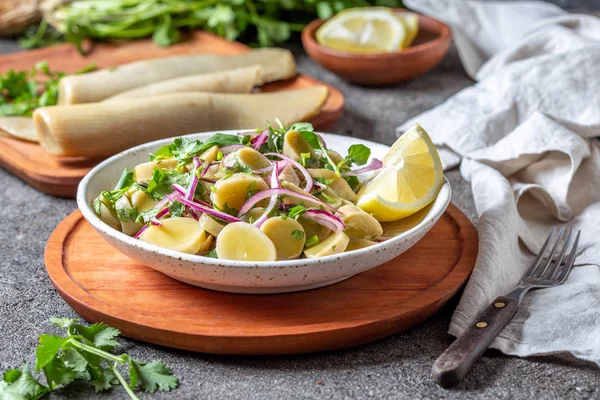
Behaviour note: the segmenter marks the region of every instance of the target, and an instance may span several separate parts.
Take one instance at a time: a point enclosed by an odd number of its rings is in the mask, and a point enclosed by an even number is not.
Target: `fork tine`
[[[548,279],[554,279],[554,278],[558,273],[561,269],[562,264],[568,248],[570,240],[573,230],[569,229],[565,242],[561,251],[559,259],[555,262],[554,266],[551,271],[548,272]]]
[[[559,231],[558,236],[549,256],[543,268],[541,273],[534,273],[537,278],[542,278],[546,273],[549,267],[550,266],[555,255],[564,232],[564,227],[561,227]]]
[[[527,271],[524,275],[524,277],[528,277],[532,275],[539,265],[548,246],[555,232],[556,228],[554,226],[551,231],[539,252],[536,258],[529,269]]]
[[[571,252],[565,264],[565,267],[561,273],[558,277],[558,284],[562,284],[568,277],[573,267],[576,256],[577,249],[581,231],[578,231],[577,235],[573,244]]]

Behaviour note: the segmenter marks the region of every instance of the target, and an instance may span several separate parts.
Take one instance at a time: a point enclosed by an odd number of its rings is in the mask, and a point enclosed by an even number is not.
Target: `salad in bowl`
[[[231,131],[191,135],[149,143],[126,151],[99,164],[80,184],[78,202],[84,217],[112,244],[127,255],[180,280],[200,286],[236,292],[257,293],[297,290],[329,284],[381,264],[397,256],[421,238],[443,213],[450,199],[450,189],[443,177],[440,160],[427,134],[418,126],[405,133],[391,148],[363,140],[315,132],[309,123],[298,123],[289,127],[269,125],[265,128],[239,132]],[[255,274],[242,270],[257,267]]]

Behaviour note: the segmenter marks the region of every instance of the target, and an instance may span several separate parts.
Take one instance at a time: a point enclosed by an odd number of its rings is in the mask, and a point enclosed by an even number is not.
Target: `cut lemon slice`
[[[414,41],[418,33],[419,27],[419,22],[417,14],[411,13],[405,12],[407,13],[400,13],[396,16],[401,20],[403,24],[406,29],[406,36],[401,48],[408,48]]]
[[[341,12],[321,26],[317,32],[316,37],[319,44],[337,50],[355,53],[377,53],[394,52],[402,49],[407,37],[407,31],[402,20],[389,8],[381,7],[368,7],[366,8],[353,8]]]
[[[384,167],[369,181],[362,188],[358,194],[359,198],[357,204],[361,209],[374,215],[378,221],[395,221],[413,214],[431,203],[437,195],[443,181],[443,173],[441,161],[434,145],[425,130],[417,124],[401,136],[391,148],[383,160]]]

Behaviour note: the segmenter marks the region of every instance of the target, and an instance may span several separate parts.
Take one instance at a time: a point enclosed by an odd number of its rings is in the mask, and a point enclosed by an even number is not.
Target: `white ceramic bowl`
[[[449,183],[445,181],[435,201],[416,218],[412,219],[413,225],[408,226],[403,221],[398,228],[402,233],[390,239],[367,248],[325,257],[271,262],[250,262],[222,260],[186,254],[162,248],[130,237],[108,226],[96,216],[91,206],[92,201],[102,191],[114,187],[124,168],[148,161],[148,154],[174,140],[170,138],[141,145],[125,151],[102,162],[89,172],[79,184],[77,196],[78,206],[86,220],[113,246],[129,257],[178,280],[197,286],[220,291],[255,294],[292,292],[330,285],[380,265],[398,256],[419,241],[431,228],[444,212],[450,202],[451,190]],[[339,150],[343,155],[350,144],[363,143],[372,150],[372,157],[382,158],[388,151],[388,146],[356,138],[329,134],[322,134],[329,148]],[[206,139],[216,132],[187,135],[191,139]]]

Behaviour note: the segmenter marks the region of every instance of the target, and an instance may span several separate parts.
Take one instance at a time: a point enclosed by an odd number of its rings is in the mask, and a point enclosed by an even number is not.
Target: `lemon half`
[[[341,12],[321,26],[317,32],[316,37],[319,44],[337,50],[355,53],[377,53],[394,52],[403,48],[408,36],[407,30],[403,22],[403,18],[399,18],[391,9],[383,7],[369,7],[367,8],[353,8]]]
[[[436,197],[443,182],[443,173],[441,161],[435,147],[430,138],[423,128],[417,124],[401,136],[391,148],[383,160],[384,167],[369,181],[359,190],[357,206],[365,211],[373,214],[377,220],[384,222],[398,220],[413,214],[431,203]]]

